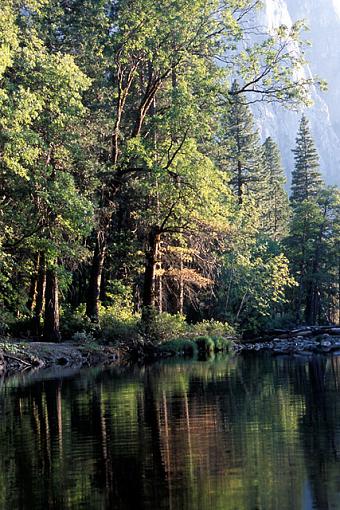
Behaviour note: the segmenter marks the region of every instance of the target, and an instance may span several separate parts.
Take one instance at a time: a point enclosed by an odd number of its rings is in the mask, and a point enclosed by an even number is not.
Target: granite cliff
[[[318,75],[328,82],[328,92],[322,92],[314,88],[311,93],[315,105],[305,111],[310,121],[313,133],[320,157],[321,170],[327,183],[340,185],[340,0],[265,0],[263,8],[259,16],[261,24],[269,31],[281,24],[289,26],[298,19],[305,19],[310,29],[304,36],[312,43],[311,47],[307,48],[306,53],[308,64],[305,69],[306,75]],[[291,150],[294,146],[298,123],[303,110],[299,112],[286,111],[277,105],[262,105],[253,109],[257,118],[262,138],[270,135],[278,141],[283,155],[283,161],[289,177],[294,164],[293,156]]]

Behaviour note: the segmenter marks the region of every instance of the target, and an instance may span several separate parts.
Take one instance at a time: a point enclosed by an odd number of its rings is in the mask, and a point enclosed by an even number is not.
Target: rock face
[[[340,27],[340,0],[264,0],[264,6],[259,16],[261,24],[268,30],[283,24],[289,26],[298,19],[306,19],[311,31],[304,35],[313,45],[306,50],[306,58],[309,63],[305,70],[305,75],[317,75],[324,79],[328,82],[328,92],[321,92],[315,89],[311,92],[315,105],[305,112],[310,121],[313,134],[320,157],[321,169],[327,183],[340,185]],[[291,150],[294,146],[297,129],[302,112],[296,112],[286,111],[281,107],[273,105],[262,105],[254,108],[262,138],[271,136],[278,141],[283,155],[283,162],[289,178],[294,165],[294,160]]]

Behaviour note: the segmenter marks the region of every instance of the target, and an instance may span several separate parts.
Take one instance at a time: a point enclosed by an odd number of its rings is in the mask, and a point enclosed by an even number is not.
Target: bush
[[[69,308],[63,310],[61,318],[61,331],[63,339],[71,339],[77,342],[91,341],[96,341],[108,343],[125,342],[129,342],[138,336],[139,326],[139,316],[132,313],[130,309],[124,308],[119,308],[115,305],[106,307],[101,306],[99,310],[99,323],[94,323],[85,315],[85,305],[82,305],[74,311]]]
[[[83,344],[87,343],[91,343],[95,342],[95,340],[91,332],[89,333],[85,331],[79,331],[74,334],[72,338],[72,341],[76,343]]]
[[[214,341],[215,351],[216,352],[229,352],[232,350],[233,342],[232,340],[224,337],[222,337],[216,336],[218,337],[213,337],[212,340]]]
[[[139,314],[134,313],[128,302],[116,302],[108,306],[99,306],[99,323],[92,323],[85,313],[85,304],[73,311],[68,307],[62,310],[61,321],[61,331],[63,339],[71,339],[77,342],[96,341],[107,343],[133,343],[142,336],[147,341],[152,341],[156,346],[172,340],[176,342],[180,339],[188,341],[188,346],[192,345],[191,341],[195,342],[195,348],[205,352],[212,352],[216,350],[227,350],[227,336],[235,335],[234,330],[227,324],[215,321],[204,321],[191,326],[187,323],[184,316],[179,314],[173,315],[166,313],[159,314],[152,308],[149,313],[149,320],[143,323]]]
[[[80,332],[91,333],[95,326],[85,314],[85,305],[80,305],[76,310],[72,310],[69,306],[62,308],[61,312],[60,323],[60,328],[63,339],[68,340],[73,338],[75,334]]]
[[[34,330],[34,326],[32,317],[26,315],[21,317],[10,320],[3,326],[7,329],[7,333],[14,337],[21,338],[27,338],[31,337]]]
[[[215,351],[215,344],[212,338],[207,336],[196,337],[195,341],[200,352],[209,353],[211,353]]]
[[[140,321],[139,317],[131,317],[130,319],[126,320],[117,319],[117,318],[109,314],[104,314],[100,319],[100,332],[101,340],[105,342],[112,343],[120,342],[125,343],[132,343],[139,335],[139,327]]]
[[[174,339],[182,335],[187,333],[188,327],[184,316],[179,314],[173,315],[166,313],[159,314],[152,310],[150,312],[150,318],[147,324],[141,324],[141,333],[150,341],[156,344],[166,342],[169,340]]]
[[[236,335],[235,329],[227,323],[216,321],[212,319],[211,321],[205,320],[190,326],[189,331],[191,337],[202,336],[214,337],[212,336],[220,337],[235,337]]]
[[[1,320],[0,323],[0,337],[6,337],[8,335],[9,331],[9,327],[7,323],[5,321]]]
[[[183,355],[190,356],[194,357],[197,353],[197,344],[191,340],[178,338],[164,343],[159,346],[159,350],[162,352],[171,354],[172,355]]]

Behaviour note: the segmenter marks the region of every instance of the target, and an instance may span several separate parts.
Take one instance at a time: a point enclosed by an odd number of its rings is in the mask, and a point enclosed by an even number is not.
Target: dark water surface
[[[16,377],[0,382],[0,509],[39,509],[204,510],[317,510],[340,509],[340,357],[302,359],[261,357],[240,358],[201,362],[171,362],[135,369],[87,370],[62,378],[57,375],[39,374]]]

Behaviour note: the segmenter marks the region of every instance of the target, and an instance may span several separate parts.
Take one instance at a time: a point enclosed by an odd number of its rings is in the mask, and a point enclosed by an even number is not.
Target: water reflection
[[[19,377],[3,381],[0,390],[0,509],[55,509],[84,508],[88,509],[203,510],[327,510],[340,508],[340,401],[339,396],[340,372],[340,357],[315,357],[308,359],[251,357],[188,363],[172,362],[127,370],[89,370],[63,378]]]

